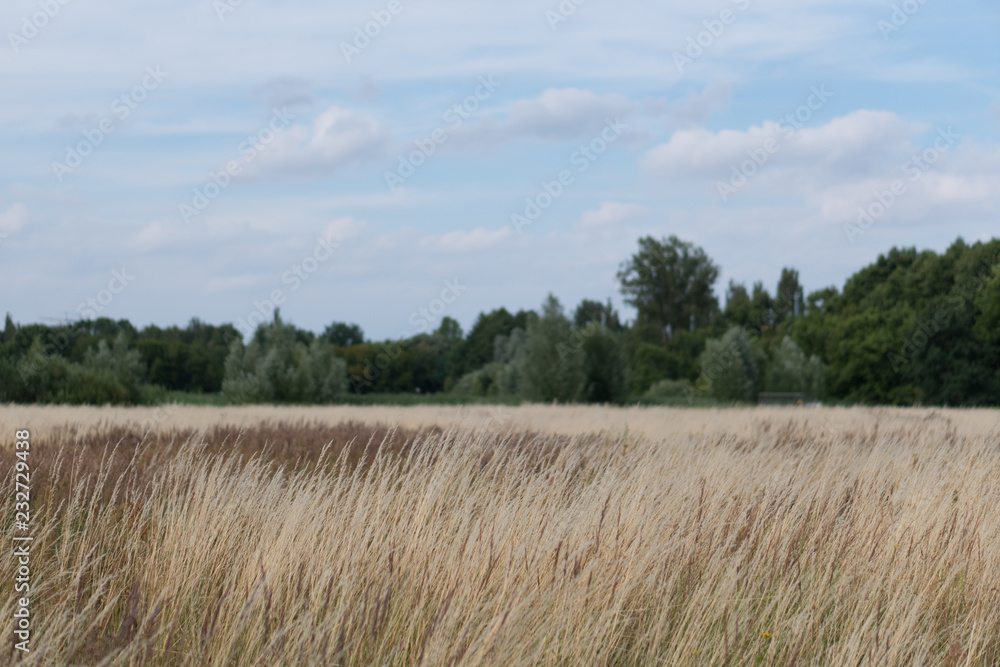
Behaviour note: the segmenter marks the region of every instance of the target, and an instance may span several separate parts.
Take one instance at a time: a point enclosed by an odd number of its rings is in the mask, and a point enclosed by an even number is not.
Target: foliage
[[[693,386],[691,382],[687,380],[678,380],[664,379],[654,384],[644,395],[646,398],[657,399],[686,397],[692,395],[693,390]]]
[[[718,304],[712,290],[719,273],[718,267],[711,261],[703,250],[674,236],[659,242],[651,236],[639,239],[639,251],[622,265],[617,275],[627,303],[637,308],[639,317],[655,324],[662,341],[682,330],[700,326],[707,326],[718,309]]]
[[[583,299],[574,312],[573,325],[578,329],[582,329],[591,323],[595,323],[615,333],[621,333],[624,329],[619,317],[610,300],[604,303],[588,299]]]
[[[624,402],[628,396],[627,363],[621,334],[592,320],[584,328],[576,327],[573,332],[582,338],[582,348],[584,356],[584,379],[583,399],[590,403],[608,403],[619,404]]]
[[[658,381],[693,381],[699,394],[751,401],[754,391],[797,388],[838,402],[902,405],[999,405],[1000,396],[1000,239],[968,245],[960,238],[944,252],[895,247],[850,277],[841,290],[831,285],[805,294],[796,269],[785,267],[773,293],[762,283],[729,282],[721,312],[711,290],[719,271],[702,249],[673,237],[660,241],[646,236],[618,274],[625,301],[638,309],[633,320],[624,321],[610,301],[583,299],[568,318],[554,299],[538,313],[500,309],[481,313],[466,335],[457,321],[445,316],[436,330],[400,340],[366,341],[359,325],[333,321],[320,335],[286,324],[265,326],[246,342],[232,324],[211,325],[194,318],[185,326],[136,328],[126,320],[103,318],[50,325],[16,323],[8,313],[0,336],[0,401],[132,404],[190,396],[192,401],[218,401],[225,381],[227,401],[346,401],[339,377],[347,374],[351,397],[436,394],[615,403],[642,399]],[[721,340],[733,326],[741,328],[751,347],[737,344],[739,364],[715,365],[720,379],[708,377],[706,364],[727,352]]]
[[[343,396],[346,390],[346,363],[335,355],[333,346],[323,340],[315,339],[308,345],[297,339],[295,328],[285,324],[276,311],[272,324],[260,326],[248,346],[244,346],[239,342],[234,342],[226,365],[226,378],[223,383],[223,394],[232,402],[297,402],[330,403]]]
[[[785,336],[773,352],[773,356],[767,368],[764,385],[766,390],[772,392],[788,392],[805,393],[819,398],[823,395],[825,380],[825,368],[817,354],[807,358],[802,349],[790,336]]]
[[[140,385],[142,374],[142,364],[137,352],[128,348],[123,338],[119,338],[112,347],[102,340],[97,349],[89,352],[84,363],[76,363],[56,354],[48,354],[40,337],[16,365],[9,366],[5,375],[5,398],[18,402],[32,402],[54,404],[73,404],[114,405],[135,404],[141,400]]]
[[[513,363],[517,366],[520,393],[528,400],[546,402],[573,402],[582,398],[587,378],[581,337],[574,338],[571,322],[564,313],[561,304],[553,295],[549,296],[543,305],[540,316],[529,319],[523,348]]]
[[[330,344],[339,347],[348,347],[365,343],[364,333],[359,325],[340,322],[334,322],[327,326],[324,331],[320,336],[321,339]]]
[[[719,339],[712,339],[707,342],[705,351],[702,357],[702,375],[699,381],[699,388],[714,398],[724,401],[755,401],[760,387],[760,353],[742,327],[732,327]]]

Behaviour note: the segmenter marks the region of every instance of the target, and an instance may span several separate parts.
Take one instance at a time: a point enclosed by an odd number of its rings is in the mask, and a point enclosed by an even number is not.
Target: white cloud
[[[746,131],[724,130],[715,133],[703,128],[688,129],[675,132],[668,142],[655,147],[640,158],[639,164],[644,170],[673,178],[693,178],[717,176],[732,164],[746,159],[745,151],[759,147],[769,138],[780,135],[776,124],[768,122],[759,127],[752,127]]]
[[[455,231],[440,235],[425,236],[418,241],[417,247],[423,250],[433,250],[449,252],[459,252],[483,250],[500,244],[511,236],[512,232],[510,226],[493,231],[482,228],[478,228],[470,231]]]
[[[7,235],[15,233],[21,229],[25,223],[27,218],[27,210],[25,206],[19,203],[15,203],[8,209],[0,213],[0,233]]]
[[[853,222],[857,215],[858,207],[867,207],[876,200],[876,192],[884,193],[896,179],[905,187],[904,193],[896,198],[884,218],[879,220],[878,226],[887,227],[902,223],[913,223],[939,225],[945,220],[960,219],[994,219],[1000,209],[1000,146],[989,149],[963,146],[953,148],[925,171],[902,171],[902,162],[882,175],[863,178],[839,184],[829,184],[822,181],[810,184],[806,193],[806,205],[822,214],[822,220]]]
[[[731,85],[727,83],[714,82],[706,85],[700,93],[692,92],[685,99],[671,103],[667,103],[661,100],[650,100],[648,105],[652,111],[665,114],[670,122],[680,126],[701,125],[713,114],[721,109],[732,93]]]
[[[602,202],[599,209],[585,211],[576,226],[583,230],[617,225],[643,216],[649,211],[648,207],[635,204],[612,202]]]
[[[511,106],[506,118],[499,120],[491,119],[465,124],[453,130],[450,142],[453,146],[475,150],[490,150],[517,139],[530,138],[552,141],[562,141],[593,137],[602,131],[609,119],[628,115],[638,106],[622,94],[611,94],[600,96],[591,91],[573,88],[545,90],[538,98],[518,100]],[[626,138],[636,132],[626,131]]]
[[[331,107],[314,119],[311,130],[299,125],[293,125],[290,129],[277,133],[272,143],[262,147],[255,161],[248,165],[247,173],[252,176],[275,173],[315,176],[328,175],[350,166],[363,164],[387,155],[388,134],[382,125],[374,118],[337,107]]]
[[[325,229],[322,236],[328,241],[336,243],[340,243],[354,240],[363,234],[367,226],[366,221],[358,220],[351,216],[346,216],[332,221]]]
[[[160,249],[175,245],[182,244],[192,238],[193,233],[186,228],[182,229],[176,224],[165,224],[159,221],[153,221],[144,226],[139,232],[126,241],[126,248],[133,251],[146,252]]]
[[[520,100],[513,105],[509,114],[508,131],[515,136],[534,136],[559,140],[588,136],[600,131],[611,116],[628,114],[634,107],[634,103],[622,95],[614,94],[599,96],[590,91],[571,88],[562,90],[552,89],[547,90],[536,100]]]
[[[760,152],[770,138],[778,148],[768,160],[773,163],[804,165],[809,168],[864,173],[875,172],[914,149],[909,138],[928,128],[903,121],[894,113],[883,111],[858,110],[819,127],[795,130],[789,125],[767,121],[744,131],[728,129],[714,132],[701,128],[681,130],[675,133],[668,142],[652,149],[640,159],[640,166],[647,171],[669,177],[686,179],[709,178],[728,179],[733,166],[738,166]]]

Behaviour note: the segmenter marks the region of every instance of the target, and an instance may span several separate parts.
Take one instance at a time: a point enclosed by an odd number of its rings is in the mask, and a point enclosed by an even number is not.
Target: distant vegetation
[[[673,237],[657,240],[647,236],[618,272],[622,293],[638,315],[625,323],[610,303],[586,299],[569,312],[551,295],[536,312],[497,310],[480,314],[468,334],[446,316],[437,331],[403,340],[368,341],[359,325],[334,321],[320,334],[296,328],[277,313],[246,342],[233,325],[212,326],[195,319],[185,328],[135,327],[126,320],[87,320],[56,326],[16,324],[8,314],[0,343],[0,402],[134,404],[170,401],[217,403],[500,402],[689,403],[755,401],[760,392],[794,392],[834,402],[906,405],[1000,405],[1000,240],[969,245],[959,239],[944,254],[897,247],[848,279],[842,291],[832,286],[806,294],[795,269],[786,267],[773,294],[759,281],[751,286],[729,282],[722,307],[713,292],[720,271],[704,250]]]

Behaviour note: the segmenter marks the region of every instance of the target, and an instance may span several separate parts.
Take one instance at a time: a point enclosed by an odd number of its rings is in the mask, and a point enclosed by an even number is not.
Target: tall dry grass
[[[366,664],[994,665],[1000,660],[1000,451],[994,430],[971,431],[943,411],[883,422],[855,416],[836,427],[787,410],[714,422],[712,430],[681,427],[656,437],[635,433],[572,436],[483,428],[395,432],[354,425],[334,427],[301,422],[262,430],[201,432],[55,431],[35,445],[34,640],[25,664],[152,664],[243,665]],[[4,632],[10,637],[14,593],[8,586],[2,599]],[[13,573],[14,561],[8,549],[0,554],[0,571]],[[4,495],[4,515],[13,517],[13,492]]]

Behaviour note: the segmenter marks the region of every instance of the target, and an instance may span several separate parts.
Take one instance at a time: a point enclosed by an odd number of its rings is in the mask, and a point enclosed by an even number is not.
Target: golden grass
[[[131,425],[152,430],[206,429],[221,425],[248,427],[263,423],[298,422],[336,424],[352,421],[399,425],[410,430],[431,426],[455,426],[469,428],[513,428],[568,435],[582,435],[601,432],[617,434],[627,431],[643,433],[652,438],[670,438],[693,431],[705,434],[739,432],[751,429],[761,420],[782,420],[792,416],[825,431],[839,431],[883,425],[918,425],[925,419],[950,418],[954,428],[965,434],[1000,434],[1000,414],[995,410],[947,410],[900,408],[806,408],[762,407],[727,409],[693,409],[658,407],[629,407],[525,405],[515,407],[501,406],[316,406],[312,407],[246,406],[217,407],[182,405],[155,407],[19,406],[0,404],[0,442],[16,429],[28,427],[38,436],[69,425],[79,429]]]
[[[146,434],[120,425],[144,421],[134,413],[88,422],[72,409],[59,409],[81,424],[74,432],[16,407],[0,411],[3,469],[11,470],[13,421],[26,418],[39,433],[32,450],[35,522],[32,564],[35,633],[25,664],[137,664],[244,665],[368,664],[993,665],[1000,662],[1000,453],[996,411],[866,410],[627,410],[525,406],[491,421],[476,412],[459,426],[448,425],[446,409],[392,409],[409,430],[395,431],[335,423],[344,416],[371,421],[379,413],[356,407],[341,413],[256,408],[243,435],[225,426],[207,430],[208,423],[174,421]],[[15,594],[9,585],[2,599],[3,631],[11,638]],[[13,474],[7,473],[3,512],[14,516]],[[0,552],[0,571],[15,571],[10,548]],[[250,415],[229,410],[224,424]],[[183,414],[205,418],[205,411],[183,407]]]

